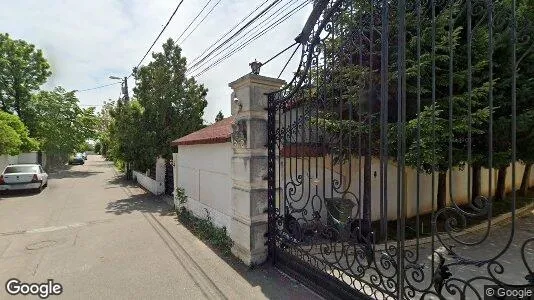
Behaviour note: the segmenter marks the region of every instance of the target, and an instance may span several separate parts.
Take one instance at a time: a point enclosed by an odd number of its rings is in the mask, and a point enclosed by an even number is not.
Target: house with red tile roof
[[[231,173],[231,163],[233,151],[231,142],[232,128],[234,117],[228,117],[202,129],[172,141],[171,145],[179,150],[174,155],[174,175],[175,187],[184,188],[189,198],[184,206],[198,217],[205,218],[209,215],[213,223],[219,227],[226,227],[229,231],[232,216],[231,207],[232,180]]]
[[[230,142],[232,130],[232,125],[234,121],[234,117],[232,116],[224,119],[197,131],[175,140],[171,142],[171,146],[189,145],[208,144],[212,144]]]

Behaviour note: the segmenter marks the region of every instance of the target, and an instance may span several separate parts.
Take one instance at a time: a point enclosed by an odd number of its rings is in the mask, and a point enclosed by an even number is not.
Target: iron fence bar
[[[435,118],[436,96],[436,0],[429,0],[431,3],[431,46],[432,74],[431,85],[432,93],[431,97],[432,101],[432,117],[431,121],[432,127],[432,169],[431,178],[432,182],[431,187],[431,194],[432,204],[431,208],[432,212],[431,227],[431,248],[433,252],[435,248],[435,235],[437,231],[436,226],[436,216],[434,200],[435,194],[435,182],[436,160],[436,138],[435,125],[436,121]],[[431,261],[431,271],[433,275],[435,272],[435,258],[432,254]]]
[[[488,68],[489,78],[488,95],[489,107],[490,115],[489,113],[488,132],[488,169],[493,170],[493,101],[493,32],[493,0],[487,0],[488,12]],[[492,195],[493,191],[493,181],[492,177],[493,173],[491,170],[488,174],[488,187],[489,185],[488,194],[489,205],[488,210],[488,216],[491,217],[493,212],[492,209],[492,205],[493,199]],[[488,221],[488,226],[491,226],[491,220]]]
[[[398,248],[398,255],[399,259],[398,270],[399,277],[397,291],[398,299],[404,299],[405,269],[405,230],[407,202],[406,200],[405,163],[405,153],[406,141],[405,136],[406,114],[406,42],[406,26],[405,22],[406,4],[405,0],[399,0],[398,5],[398,59],[398,100],[399,104],[398,109],[398,114],[399,136],[398,143],[400,148],[398,161],[399,165],[397,174],[398,186],[399,219],[397,223],[400,227],[398,233],[399,237]]]
[[[420,241],[419,242],[420,234],[420,186],[420,178],[422,165],[421,160],[421,145],[420,141],[421,137],[421,120],[420,116],[421,112],[421,11],[422,9],[421,4],[421,0],[416,0],[417,12],[417,36],[416,40],[417,46],[417,102],[417,113],[417,138],[416,153],[417,157],[416,184],[416,228],[416,256],[414,260],[415,263],[419,259]]]
[[[275,148],[276,144],[275,125],[275,116],[276,110],[274,105],[275,101],[274,100],[275,94],[270,94],[268,97],[268,114],[267,125],[268,139],[267,143],[268,157],[268,230],[267,234],[268,242],[268,253],[273,265],[276,264],[276,223],[275,225],[276,213],[275,201],[276,185],[275,175],[276,169],[275,167],[276,163],[276,155]]]
[[[517,131],[517,70],[517,59],[516,55],[517,45],[517,17],[516,13],[517,7],[517,0],[512,0],[512,32],[511,36],[512,50],[512,58],[511,62],[512,66],[512,92],[511,96],[512,104],[511,111],[512,109],[511,126],[511,145],[512,151],[511,155],[512,169],[512,195],[511,216],[512,220],[510,237],[510,241],[505,249],[508,249],[508,247],[512,241],[515,234],[516,226],[516,188],[515,184],[516,176],[516,161],[517,157],[516,153],[517,149],[517,139],[516,135]]]
[[[382,14],[381,53],[381,113],[380,144],[381,148],[380,155],[380,181],[381,223],[380,238],[382,242],[387,242],[387,226],[388,216],[387,207],[388,209],[387,200],[387,168],[389,160],[388,155],[387,127],[388,117],[388,65],[389,61],[388,52],[389,46],[388,42],[389,32],[389,4],[388,0],[382,0]]]
[[[472,4],[471,0],[466,0],[467,4],[467,58],[468,76],[467,81],[468,87],[468,129],[467,152],[467,163],[468,161],[467,170],[468,171],[467,178],[467,189],[468,201],[472,201],[473,196],[471,192],[472,156],[472,39],[473,35],[472,28]],[[452,200],[452,194],[451,197]]]

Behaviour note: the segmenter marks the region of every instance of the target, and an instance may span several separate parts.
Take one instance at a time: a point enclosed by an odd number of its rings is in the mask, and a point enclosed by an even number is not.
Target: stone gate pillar
[[[233,146],[232,169],[232,219],[229,232],[234,244],[232,252],[248,265],[256,265],[265,261],[267,257],[266,235],[267,229],[267,147],[267,98],[266,93],[278,90],[286,83],[282,80],[253,74],[248,74],[229,84],[233,91],[231,98],[232,104],[232,114],[235,118],[233,126],[232,141]]]

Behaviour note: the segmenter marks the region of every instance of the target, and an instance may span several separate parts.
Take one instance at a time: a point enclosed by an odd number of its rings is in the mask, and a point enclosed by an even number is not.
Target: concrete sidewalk
[[[174,212],[170,214],[144,212],[143,214],[147,221],[165,244],[165,246],[182,266],[186,272],[185,276],[191,278],[204,296],[209,299],[320,299],[322,298],[300,283],[268,264],[251,269],[233,257],[221,257],[196,237],[186,228],[179,223]],[[173,211],[164,197],[150,196],[154,207],[164,206]],[[134,186],[126,186],[125,191],[133,197],[140,194],[146,193],[142,188]]]

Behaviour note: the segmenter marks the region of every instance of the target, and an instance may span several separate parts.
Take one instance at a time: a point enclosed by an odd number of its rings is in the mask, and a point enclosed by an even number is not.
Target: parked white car
[[[0,191],[17,190],[27,190],[29,189],[39,191],[48,185],[48,175],[39,164],[20,164],[18,165],[8,165],[0,175]]]

